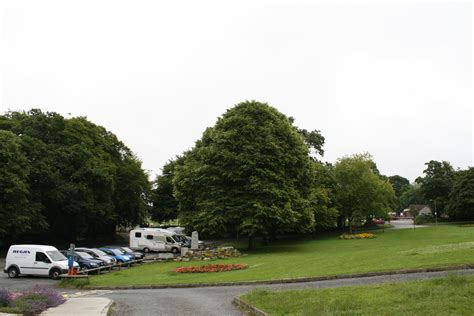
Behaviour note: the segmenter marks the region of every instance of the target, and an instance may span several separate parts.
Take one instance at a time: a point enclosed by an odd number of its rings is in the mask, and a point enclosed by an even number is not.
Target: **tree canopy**
[[[402,205],[401,197],[403,193],[410,189],[410,184],[409,180],[403,177],[398,175],[394,175],[387,178],[392,185],[395,195],[394,207],[397,212],[401,210],[406,206]]]
[[[338,207],[342,217],[349,222],[350,227],[355,223],[363,219],[371,217],[386,217],[395,196],[392,186],[388,180],[384,180],[379,176],[374,168],[375,163],[372,160],[371,156],[367,154],[357,154],[352,156],[342,158],[337,161],[334,167],[334,174],[337,184],[336,199]]]
[[[130,225],[140,223],[148,210],[146,197],[149,189],[147,174],[142,170],[141,163],[125,145],[117,139],[114,134],[82,117],[67,119],[56,113],[44,113],[39,110],[32,110],[28,112],[10,112],[0,117],[0,130],[5,140],[0,143],[0,152],[16,152],[17,159],[8,163],[9,167],[2,166],[1,171],[4,176],[0,181],[1,188],[7,183],[16,182],[17,197],[2,195],[4,204],[8,205],[10,217],[27,212],[28,220],[35,222],[35,227],[26,224],[24,233],[37,235],[42,234],[53,238],[73,240],[78,237],[89,237],[114,234],[116,225]],[[8,172],[8,168],[22,171]]]
[[[308,148],[301,136],[288,118],[267,104],[252,101],[240,103],[226,112],[217,122],[214,127],[208,128],[192,150],[186,153],[185,163],[181,166],[177,166],[174,180],[175,196],[179,203],[180,216],[184,225],[191,230],[196,229],[208,236],[235,236],[241,233],[251,238],[258,234],[268,235],[286,232],[311,230],[315,221],[310,201],[313,173],[312,162],[309,157]]]
[[[428,167],[423,171],[424,175],[423,177],[419,177],[414,181],[420,185],[420,191],[425,202],[430,204],[432,209],[434,209],[434,202],[435,200],[439,216],[443,213],[448,202],[450,193],[452,188],[455,175],[455,170],[449,162],[443,161],[441,162],[432,160],[424,164]]]
[[[447,210],[450,217],[457,220],[474,220],[474,168],[471,167],[466,170],[459,171],[455,178],[452,190],[450,194],[449,199],[447,206]]]
[[[151,217],[153,220],[161,222],[178,218],[178,202],[174,196],[174,191],[173,182],[176,166],[184,164],[184,156],[177,156],[174,160],[170,160],[162,169],[162,174],[157,176],[153,184],[154,186],[151,193],[151,198],[152,206],[150,212]]]

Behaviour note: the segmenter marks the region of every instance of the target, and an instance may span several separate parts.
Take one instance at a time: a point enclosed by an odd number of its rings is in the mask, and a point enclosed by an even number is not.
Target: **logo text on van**
[[[30,251],[28,250],[13,250],[13,253],[16,254],[30,254]]]

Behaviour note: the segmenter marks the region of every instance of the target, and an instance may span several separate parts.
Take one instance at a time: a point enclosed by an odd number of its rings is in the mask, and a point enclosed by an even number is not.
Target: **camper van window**
[[[135,235],[136,238],[141,238],[141,232],[136,232]]]
[[[169,243],[174,243],[173,239],[170,237],[166,237],[166,241]]]
[[[41,252],[36,252],[36,254],[35,261],[40,262],[45,262],[47,258],[45,254]]]
[[[147,239],[149,240],[153,240],[153,235],[147,235],[146,238]]]

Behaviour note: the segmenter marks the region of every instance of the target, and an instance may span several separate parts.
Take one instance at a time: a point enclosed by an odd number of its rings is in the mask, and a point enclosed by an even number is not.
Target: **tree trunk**
[[[248,249],[251,250],[255,248],[255,242],[254,237],[253,235],[249,235],[248,238]]]
[[[337,223],[337,227],[339,228],[343,228],[344,226],[344,220],[343,216],[338,216]]]

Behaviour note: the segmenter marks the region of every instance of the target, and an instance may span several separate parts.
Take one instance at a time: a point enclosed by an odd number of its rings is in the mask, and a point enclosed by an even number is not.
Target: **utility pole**
[[[432,201],[434,203],[435,211],[434,213],[435,217],[435,225],[437,228],[437,213],[436,200],[429,200]]]

